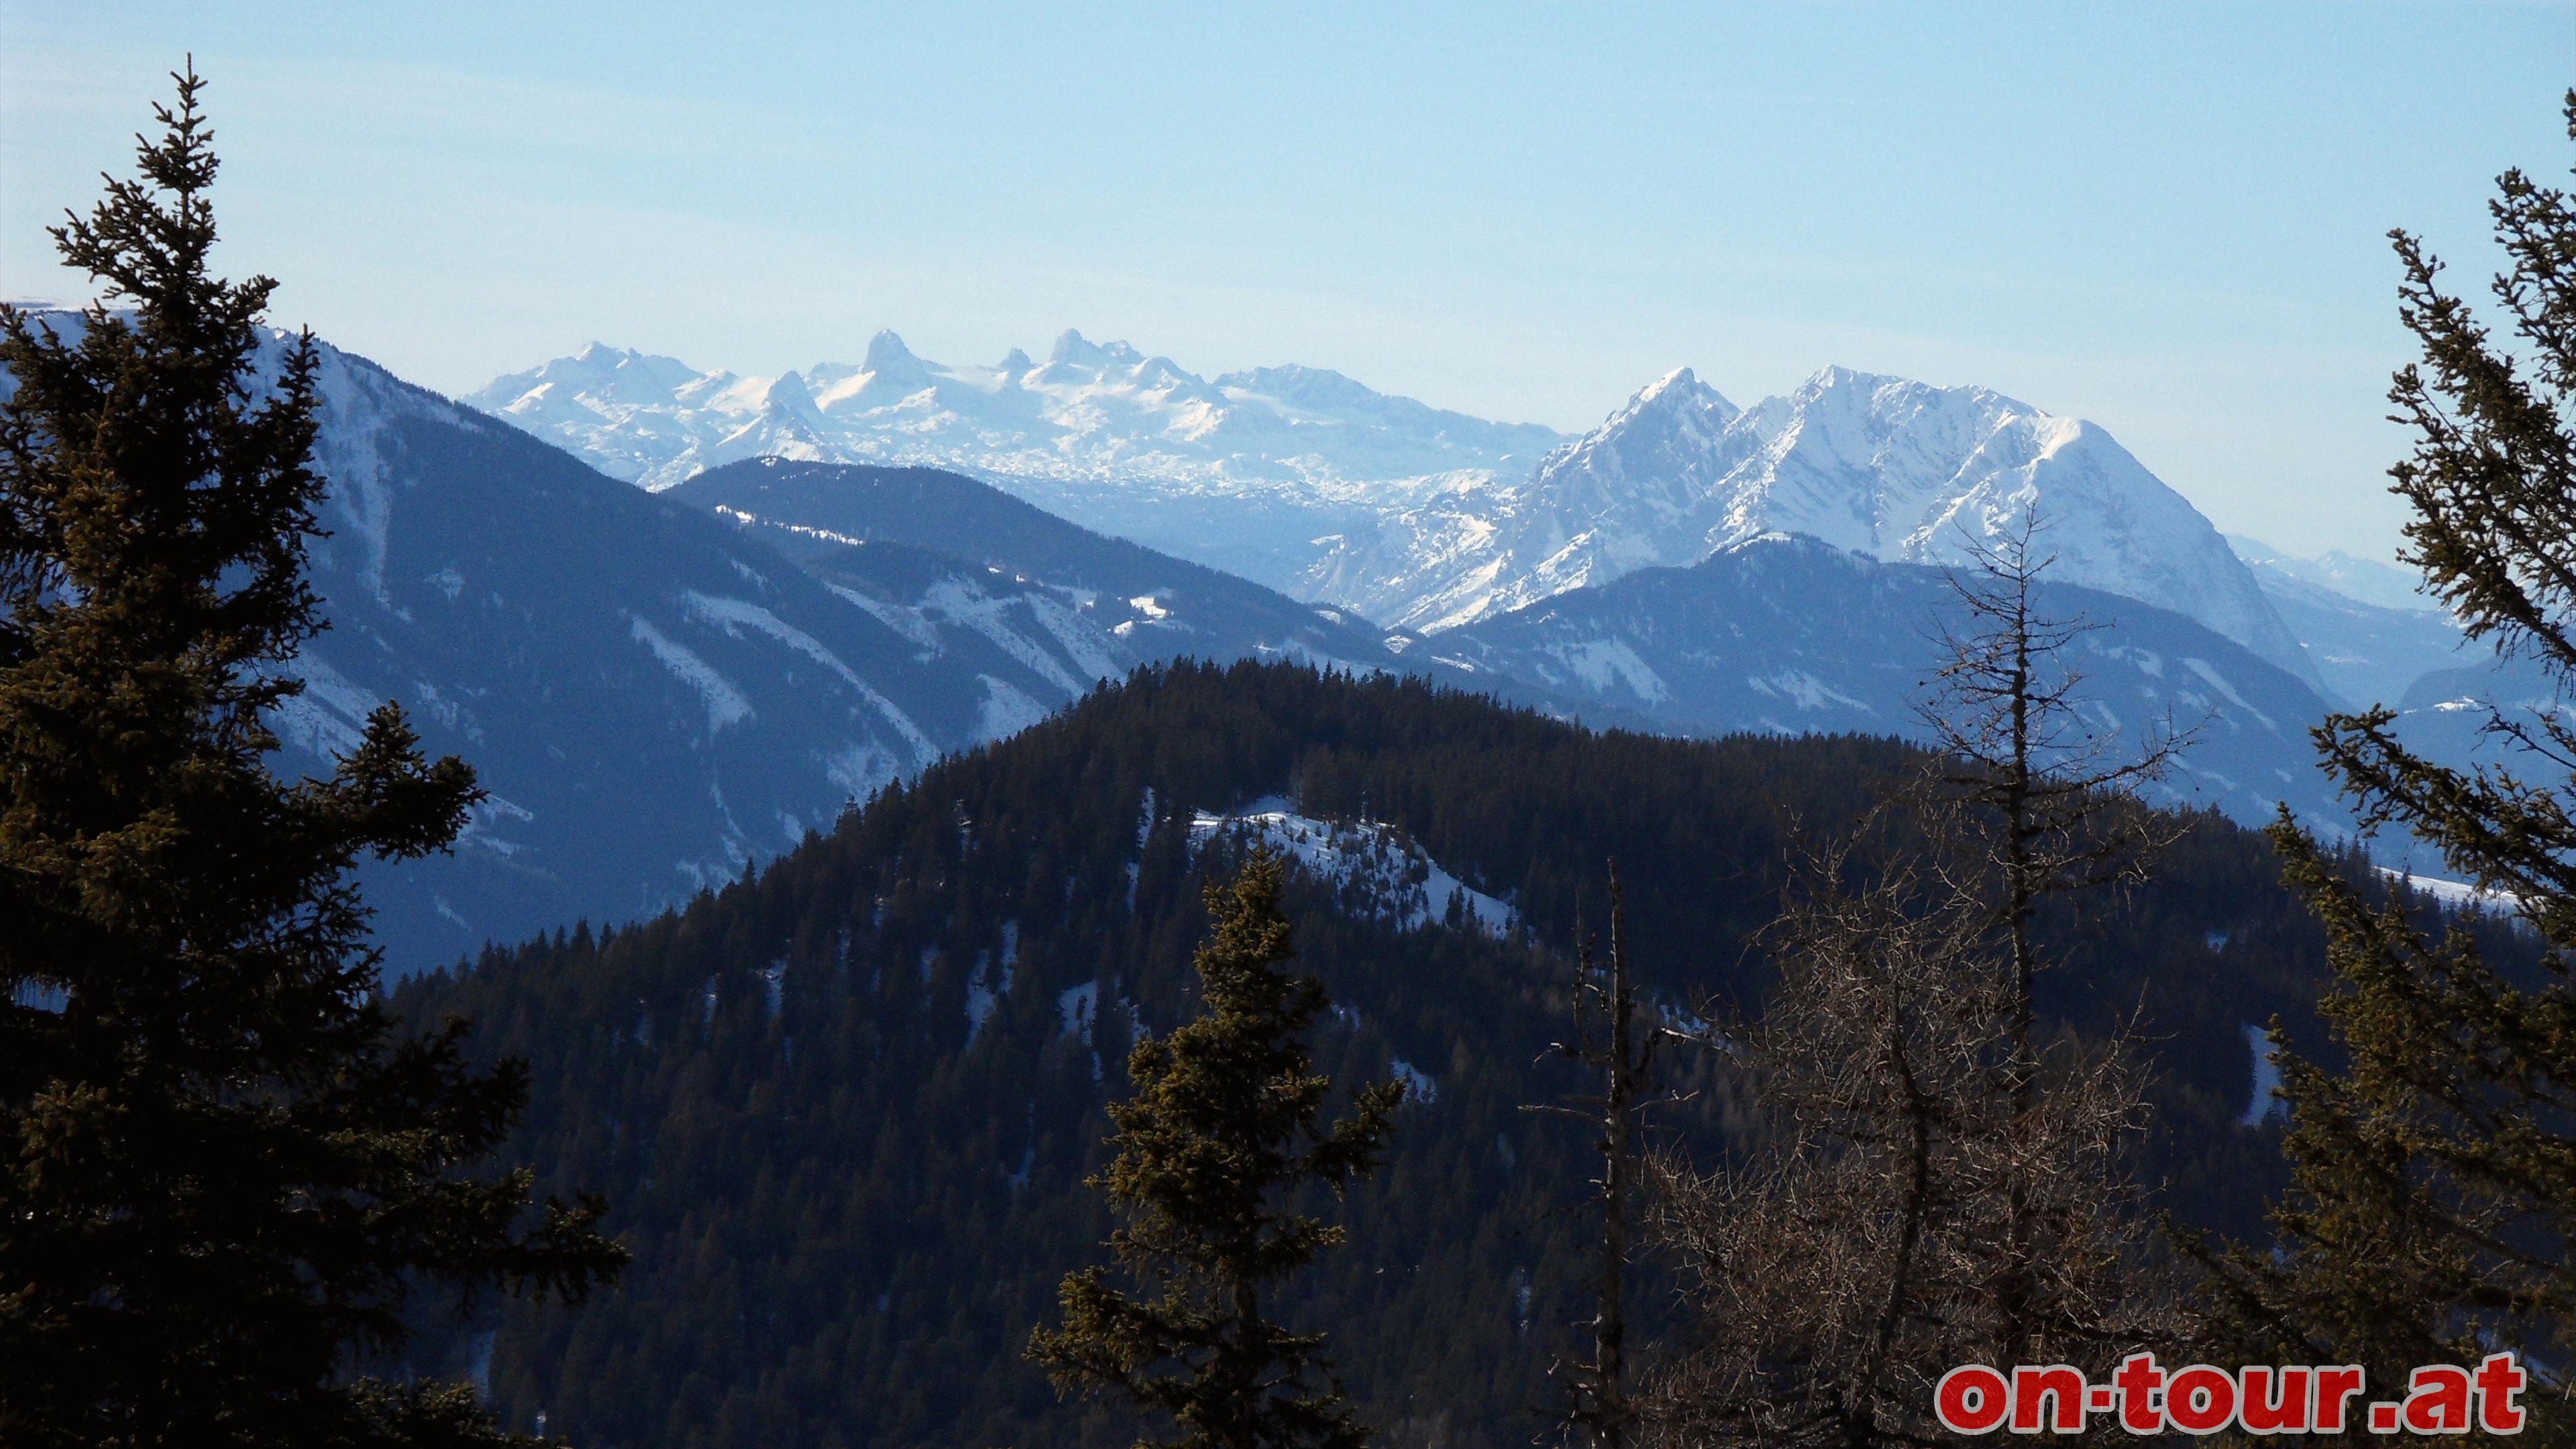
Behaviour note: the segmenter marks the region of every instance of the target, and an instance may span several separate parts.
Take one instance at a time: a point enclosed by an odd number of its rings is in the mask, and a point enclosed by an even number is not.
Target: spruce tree
[[[461,1023],[406,1037],[378,1006],[377,958],[350,871],[362,857],[413,858],[449,845],[479,795],[466,765],[424,758],[398,707],[382,705],[330,780],[280,780],[263,714],[294,698],[296,648],[322,626],[303,563],[324,484],[312,469],[318,358],[309,334],[285,349],[271,385],[256,372],[268,278],[232,284],[209,275],[215,157],[191,66],[155,139],[138,139],[140,178],[112,181],[93,213],[51,229],[63,259],[101,285],[101,300],[72,322],[0,308],[0,363],[14,389],[0,405],[0,988],[0,1443],[32,1445],[465,1443],[497,1433],[463,1388],[369,1380],[365,1364],[402,1344],[405,1303],[421,1284],[583,1292],[624,1257],[593,1230],[598,1204],[531,1206],[528,1174],[469,1176],[521,1110],[525,1070],[468,1068]]]
[[[2487,729],[2503,748],[2501,760],[2461,771],[2429,761],[2405,743],[2388,708],[2332,717],[2315,733],[2326,765],[2372,830],[2394,826],[2437,850],[2453,874],[2508,896],[2542,951],[2537,972],[2500,974],[2458,922],[2436,932],[2405,893],[2377,893],[2285,815],[2272,832],[2292,885],[2305,893],[2326,927],[2334,987],[2319,1006],[2344,1061],[2339,1068],[2296,1052],[2277,1022],[2271,1035],[2286,1097],[2292,1188],[2276,1210],[2277,1251],[2200,1249],[2211,1268],[2212,1351],[2301,1362],[2362,1362],[2377,1383],[2401,1383],[2412,1365],[2516,1347],[2563,1366],[2576,1320],[2576,994],[2576,732],[2560,708],[2528,711],[2488,705]],[[2576,206],[2516,170],[2502,176],[2491,217],[2510,266],[2493,284],[2514,338],[2499,343],[2469,303],[2440,288],[2440,262],[2412,235],[2391,233],[2403,270],[2399,313],[2424,352],[2396,376],[2390,399],[2417,436],[2411,457],[2393,467],[2394,491],[2413,508],[2404,554],[2472,637],[2536,660],[2566,693],[2576,680]],[[2553,1442],[2576,1436],[2559,1394],[2529,1395],[2537,1433]],[[2569,135],[2576,140],[2576,90],[2566,97]]]
[[[1233,882],[1208,884],[1204,897],[1215,930],[1194,956],[1204,1013],[1165,1036],[1138,1040],[1127,1063],[1135,1095],[1109,1108],[1117,1153],[1106,1172],[1089,1180],[1126,1219],[1108,1241],[1113,1256],[1134,1278],[1161,1290],[1151,1299],[1123,1293],[1098,1266],[1070,1273],[1060,1287],[1063,1327],[1033,1331],[1028,1352],[1064,1393],[1114,1393],[1178,1423],[1169,1449],[1355,1449],[1367,1440],[1320,1354],[1324,1333],[1294,1334],[1266,1315],[1261,1295],[1343,1240],[1343,1230],[1297,1210],[1288,1200],[1299,1188],[1318,1184],[1338,1194],[1377,1165],[1403,1094],[1401,1083],[1383,1082],[1352,1092],[1347,1115],[1324,1125],[1330,1081],[1315,1072],[1305,1034],[1329,1001],[1319,982],[1281,969],[1294,955],[1291,925],[1280,909],[1285,872],[1279,859],[1258,847]]]

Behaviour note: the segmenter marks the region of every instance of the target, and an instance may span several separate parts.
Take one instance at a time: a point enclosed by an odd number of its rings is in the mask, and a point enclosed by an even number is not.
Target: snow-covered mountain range
[[[2188,616],[2319,687],[2323,682],[2255,579],[2210,523],[2099,428],[1977,388],[1943,388],[1829,367],[1788,394],[1742,410],[1682,368],[1645,388],[1595,430],[1569,441],[1542,427],[1485,422],[1377,393],[1334,372],[1285,366],[1203,380],[1163,358],[1065,333],[1044,365],[1016,352],[989,369],[929,364],[881,333],[864,360],[761,381],[601,346],[498,380],[464,399],[651,489],[744,456],[931,464],[980,476],[1070,519],[1418,633],[1451,628],[1646,567],[1688,565],[1763,532],[1795,531],[1880,560],[1952,564],[2035,507],[2060,580],[2126,595]]]
[[[586,464],[618,447],[638,478],[648,457],[717,459],[665,399],[700,375],[631,354],[600,354],[590,402],[564,396],[570,370],[519,389],[512,428],[325,346],[317,466],[330,482],[310,563],[332,627],[294,665],[309,689],[276,716],[285,770],[326,770],[378,700],[403,702],[432,752],[464,755],[493,793],[452,856],[368,868],[367,892],[398,970],[586,916],[596,922],[651,914],[793,845],[855,798],[909,776],[941,754],[1014,733],[1103,680],[1164,658],[1295,658],[1337,668],[1413,672],[1591,723],[1674,733],[1841,730],[1902,734],[1933,655],[1945,550],[2040,506],[2069,599],[2112,629],[2092,642],[2105,692],[2087,705],[2116,734],[2151,716],[2214,721],[2178,794],[2261,819],[2276,798],[2326,819],[2303,732],[2325,704],[2260,646],[2265,618],[2202,549],[2209,526],[2098,431],[1987,395],[1832,372],[1743,412],[1681,371],[1512,480],[1513,448],[1554,437],[1434,412],[1321,373],[1283,368],[1210,383],[1200,411],[1169,402],[1196,382],[1144,387],[1164,364],[1066,338],[1057,361],[985,393],[914,360],[931,382],[885,405],[926,423],[915,441],[973,431],[933,405],[1018,392],[1094,471],[1048,475],[1075,500],[1121,499],[1167,529],[1211,540],[1294,538],[1286,524],[1338,511],[1339,531],[1305,536],[1305,599],[1080,524],[956,471],[791,459],[758,447],[647,492]],[[1440,629],[1396,632],[1331,602],[1351,596],[1440,599]],[[2410,702],[2410,723],[2444,736],[2470,679]],[[2312,654],[2387,620],[2323,611]],[[1117,439],[1196,416],[1203,448]],[[585,410],[599,425],[557,447],[528,434]],[[888,377],[906,354],[888,338],[871,355]],[[1312,448],[1244,446],[1266,429]],[[1118,457],[1161,460],[1121,474]]]
[[[2433,610],[2440,606],[2425,590],[2420,575],[2410,567],[2359,557],[2337,548],[2305,559],[2245,534],[2225,535],[2232,549],[2251,566],[2332,591],[2374,607],[2404,610]]]
[[[1287,365],[1205,379],[1121,342],[1096,343],[1067,330],[1042,364],[1017,350],[991,366],[950,366],[916,358],[894,332],[879,332],[858,364],[826,363],[771,379],[698,371],[678,361],[600,345],[497,380],[461,400],[580,454],[606,473],[656,492],[724,463],[765,455],[807,461],[942,466],[995,482],[1074,521],[1280,586],[1315,558],[1313,539],[1375,516],[1388,500],[1424,497],[1440,488],[1522,474],[1562,437],[1545,426],[1488,422],[1375,392],[1332,371]]]

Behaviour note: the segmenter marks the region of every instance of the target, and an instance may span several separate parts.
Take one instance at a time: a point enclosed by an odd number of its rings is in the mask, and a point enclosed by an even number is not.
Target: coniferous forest
[[[1317,1055],[1336,1082],[1379,1080],[1397,1060],[1420,1074],[1384,1171],[1351,1191],[1348,1244],[1294,1287],[1289,1317],[1331,1331],[1331,1352],[1362,1414],[1397,1444],[1520,1441],[1546,1424],[1549,1361],[1569,1353],[1583,1302],[1587,1226],[1576,1213],[1600,1159],[1582,1127],[1519,1110],[1577,1085],[1546,1048],[1561,1036],[1578,913],[1599,929],[1603,862],[1617,859],[1643,994],[1669,1021],[1697,1023],[1758,1002],[1769,968],[1749,942],[1775,914],[1792,835],[1845,825],[1922,761],[1885,740],[1742,738],[1703,744],[1590,732],[1417,683],[1270,665],[1149,671],[1008,742],[949,761],[848,815],[831,834],[675,916],[602,937],[583,927],[404,985],[393,1001],[406,1019],[475,1018],[477,1050],[539,1063],[512,1159],[610,1198],[608,1226],[637,1256],[621,1287],[575,1313],[514,1310],[448,1331],[430,1366],[481,1373],[506,1420],[600,1444],[1126,1444],[1137,1428],[1105,1410],[1064,1407],[1017,1351],[1068,1267],[1101,1260],[1108,1215],[1081,1179],[1099,1170],[1129,1035],[1187,1015],[1187,961],[1206,927],[1198,888],[1237,863],[1224,835],[1194,850],[1190,820],[1284,794],[1304,816],[1381,824],[1517,912],[1505,938],[1438,921],[1407,927],[1358,883],[1338,898],[1310,874],[1289,888],[1302,962],[1335,1001]],[[2256,1069],[2246,1030],[2280,1015],[2304,1031],[2323,979],[2323,939],[2263,838],[2211,815],[2192,817],[2145,887],[2042,927],[2070,967],[2042,979],[2046,1015],[2088,1035],[2129,1019],[2151,1047],[2155,1117],[2136,1169],[2182,1222],[2252,1237],[2282,1179],[2276,1125],[2246,1125]],[[1722,1156],[1737,1111],[1710,1041],[1665,1051],[1665,1086],[1689,1099],[1650,1114],[1650,1133]],[[1673,1331],[1673,1279],[1650,1262],[1630,1276],[1640,1341]]]

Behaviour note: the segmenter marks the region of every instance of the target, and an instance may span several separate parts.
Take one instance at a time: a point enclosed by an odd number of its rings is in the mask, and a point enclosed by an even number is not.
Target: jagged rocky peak
[[[815,400],[802,375],[791,369],[768,385],[763,401],[766,408],[803,416],[817,412]]]
[[[1610,508],[1643,492],[1675,495],[1698,491],[1711,481],[1703,476],[1719,453],[1725,429],[1741,412],[1717,390],[1700,382],[1689,367],[1677,368],[1635,394],[1595,430],[1555,448],[1539,462],[1526,493],[1537,499],[1552,493],[1584,497],[1586,510]]]
[[[1730,421],[1742,411],[1714,388],[1701,382],[1689,366],[1674,369],[1638,392],[1604,427],[1610,426],[1654,412],[1696,413],[1714,416],[1722,423]]]
[[[847,410],[862,411],[891,405],[906,397],[937,386],[939,377],[928,364],[911,352],[897,333],[889,329],[872,336],[861,364],[855,369],[845,364],[818,364],[810,371],[819,388],[816,395],[820,410],[826,414]]]
[[[1942,386],[1835,365],[1820,369],[1787,393],[1755,405],[1746,421],[1767,443],[1789,438],[1793,446],[1828,447],[1857,461],[1875,462],[1875,452],[1891,438],[1910,433],[1928,461],[1933,453],[1965,455],[2007,417],[2044,418],[2048,415],[1983,388]]]
[[[930,376],[926,365],[908,349],[899,334],[890,329],[878,331],[870,340],[862,364],[862,370],[890,379],[918,377],[926,383]]]
[[[1068,328],[1054,341],[1049,363],[1102,370],[1134,367],[1146,361],[1145,357],[1126,341],[1120,340],[1103,343],[1095,343],[1083,337],[1077,329]]]

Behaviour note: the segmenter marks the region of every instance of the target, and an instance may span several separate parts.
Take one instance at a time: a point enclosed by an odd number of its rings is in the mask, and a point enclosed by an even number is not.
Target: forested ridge
[[[604,1191],[635,1262],[619,1289],[575,1313],[511,1311],[446,1334],[427,1367],[481,1368],[507,1420],[601,1445],[1125,1444],[1133,1430],[1104,1411],[1061,1406],[1017,1350],[1067,1267],[1100,1260],[1107,1215],[1080,1180],[1098,1167],[1133,1022],[1161,1032],[1182,1018],[1204,874],[1230,869],[1232,846],[1191,850],[1190,817],[1284,792],[1309,816],[1382,822],[1520,913],[1512,940],[1438,923],[1407,930],[1309,877],[1288,896],[1303,959],[1336,1001],[1317,1058],[1337,1082],[1380,1079],[1399,1058],[1427,1080],[1403,1114],[1390,1165],[1343,1208],[1351,1243],[1311,1273],[1285,1312],[1331,1332],[1334,1358],[1362,1413],[1398,1445],[1525,1438],[1580,1301],[1584,1226],[1569,1213],[1598,1162],[1583,1130],[1518,1110],[1572,1085],[1543,1055],[1559,1035],[1577,908],[1598,926],[1602,862],[1620,862],[1640,979],[1665,1008],[1758,1003],[1765,969],[1744,943],[1773,916],[1789,832],[1842,828],[1921,758],[1895,742],[1857,738],[1671,740],[1583,730],[1412,681],[1186,663],[1146,672],[1009,741],[946,762],[877,798],[789,857],[677,914],[603,937],[579,927],[400,987],[395,1010],[416,1023],[459,1012],[479,1022],[476,1050],[532,1063],[531,1112],[506,1153],[555,1181]],[[2149,884],[2091,919],[2044,921],[2072,965],[2046,980],[2049,1014],[2091,1035],[2135,1011],[2158,1072],[2142,1172],[2182,1220],[2252,1236],[2281,1173],[2274,1128],[2242,1126],[2254,1081],[2244,1027],[2283,1014],[2305,1034],[2322,976],[2322,941],[2261,836],[2197,815]],[[1666,1085],[1699,1095],[1654,1119],[1706,1155],[1723,1152],[1731,1105],[1702,1051],[1667,1054]],[[1672,1286],[1648,1264],[1634,1292],[1645,1341],[1667,1324]]]

